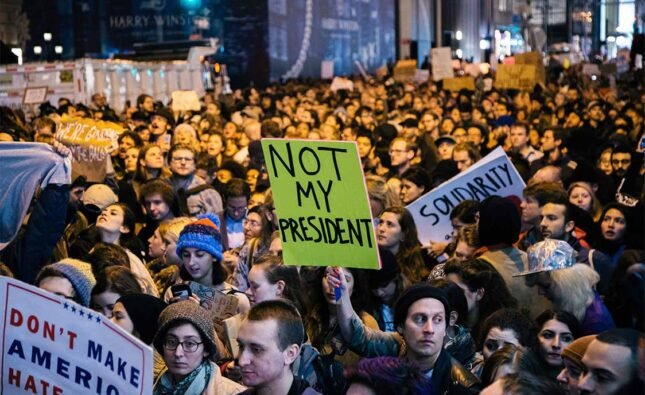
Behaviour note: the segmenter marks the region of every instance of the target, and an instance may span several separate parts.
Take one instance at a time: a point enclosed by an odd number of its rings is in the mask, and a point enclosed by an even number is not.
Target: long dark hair
[[[330,312],[328,304],[324,296],[324,292],[322,286],[322,281],[326,274],[326,267],[318,267],[314,268],[301,268],[301,274],[309,303],[307,309],[309,313],[305,322],[306,331],[312,345],[321,351],[324,345],[328,342],[331,337],[333,332],[329,325]],[[354,309],[359,315],[368,310],[368,303],[367,279],[363,270],[353,269],[345,269],[351,272],[354,279],[354,286],[352,294],[350,298]]]
[[[390,212],[397,216],[403,237],[399,245],[399,249],[395,256],[398,263],[401,269],[401,273],[410,281],[414,283],[425,280],[429,274],[429,271],[425,265],[418,236],[416,225],[412,216],[408,210],[401,206],[392,206],[384,210],[384,212]]]
[[[122,226],[128,228],[130,232],[124,233],[120,233],[119,240],[119,245],[128,250],[140,258],[143,258],[143,246],[140,240],[135,236],[136,217],[133,211],[124,203],[117,202],[119,203],[114,203],[106,207],[106,209],[112,206],[119,206],[123,212],[123,219]]]
[[[275,284],[279,281],[283,281],[285,285],[283,292],[283,297],[293,303],[299,311],[302,317],[307,317],[305,298],[302,283],[296,266],[289,266],[285,265],[280,257],[272,255],[264,255],[255,262],[254,266],[262,265],[262,269],[267,280],[271,284]]]
[[[503,308],[513,308],[517,307],[517,301],[511,294],[503,278],[491,264],[482,259],[476,258],[460,263],[450,261],[444,268],[444,273],[447,275],[451,273],[457,274],[461,280],[468,288],[471,292],[475,292],[479,289],[485,289],[483,297],[478,303],[479,311],[479,319],[477,324],[472,329],[476,334],[484,318]]]

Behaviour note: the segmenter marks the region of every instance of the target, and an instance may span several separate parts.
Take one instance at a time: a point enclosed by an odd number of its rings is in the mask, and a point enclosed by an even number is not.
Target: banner
[[[33,393],[58,395],[89,394],[129,394],[146,395],[152,393],[153,375],[153,353],[151,348],[127,333],[100,314],[58,296],[11,278],[0,277],[0,305],[2,309],[2,380],[0,386],[0,393],[5,394]]]
[[[520,65],[516,64],[512,65],[507,65],[503,64],[498,66],[495,82],[495,87],[499,89],[515,89],[519,90],[532,91],[536,83],[536,68],[532,65]]]
[[[200,111],[201,107],[200,101],[197,93],[193,90],[181,90],[177,91],[172,91],[172,107],[173,111]]]
[[[437,81],[441,80],[445,78],[450,78],[454,77],[454,73],[452,65],[452,55],[450,47],[442,47],[438,48],[431,48],[431,60],[433,81]]]
[[[461,89],[465,89],[475,91],[475,81],[473,77],[459,77],[457,78],[447,78],[443,80],[443,89],[456,92],[460,91]]]
[[[262,139],[262,145],[274,198],[285,264],[313,266],[337,266],[379,270],[380,265],[373,224],[365,183],[356,143],[352,142],[269,139]]]
[[[395,81],[400,82],[411,82],[415,79],[417,72],[417,60],[399,60],[396,64],[393,71],[393,77]]]
[[[107,164],[110,160],[110,155],[118,146],[118,135],[123,132],[123,128],[115,123],[82,118],[74,118],[63,116],[59,129],[55,138],[72,150],[72,179],[84,174],[89,182],[103,182],[107,172]]]
[[[525,185],[517,171],[506,155],[502,148],[498,147],[485,157],[464,172],[457,175],[421,197],[407,207],[414,218],[420,242],[426,246],[430,241],[437,242],[445,242],[450,239],[452,228],[450,217],[451,212],[462,200],[474,200],[481,201],[490,196],[496,195],[504,197],[514,195],[521,199]]]

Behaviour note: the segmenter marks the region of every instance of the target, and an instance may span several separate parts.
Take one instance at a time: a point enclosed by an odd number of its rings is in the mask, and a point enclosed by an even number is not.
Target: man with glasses
[[[196,169],[196,152],[193,147],[181,144],[176,144],[170,149],[168,157],[172,174],[168,181],[179,198],[180,211],[185,215],[194,216],[209,213],[217,215],[223,210],[222,200],[220,194],[200,177],[195,175]]]
[[[415,157],[415,153],[414,149],[408,141],[401,137],[395,137],[390,144],[389,152],[391,163],[391,172],[400,177],[404,172],[410,168],[412,159]]]

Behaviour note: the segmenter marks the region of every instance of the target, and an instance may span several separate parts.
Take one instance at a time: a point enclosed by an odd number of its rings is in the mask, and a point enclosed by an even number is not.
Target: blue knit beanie
[[[220,224],[219,218],[212,214],[199,215],[197,221],[185,226],[181,232],[177,243],[176,252],[180,258],[184,248],[194,248],[207,252],[221,262],[223,256],[222,252],[221,235],[219,230]]]

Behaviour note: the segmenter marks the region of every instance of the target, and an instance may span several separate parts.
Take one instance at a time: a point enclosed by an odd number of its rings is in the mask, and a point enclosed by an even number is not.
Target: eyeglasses
[[[243,223],[243,225],[248,225],[254,227],[260,227],[261,225],[261,223],[257,221],[251,220],[244,220]]]
[[[405,153],[409,150],[395,149],[390,149],[389,152],[389,154],[400,154]]]
[[[171,161],[176,162],[185,162],[189,163],[194,161],[194,159],[193,158],[181,157],[173,157],[171,160]]]
[[[191,353],[196,351],[199,345],[203,344],[203,342],[198,342],[191,340],[187,340],[180,342],[175,338],[165,338],[163,344],[163,346],[166,350],[173,351],[177,349],[180,344],[184,352]]]

